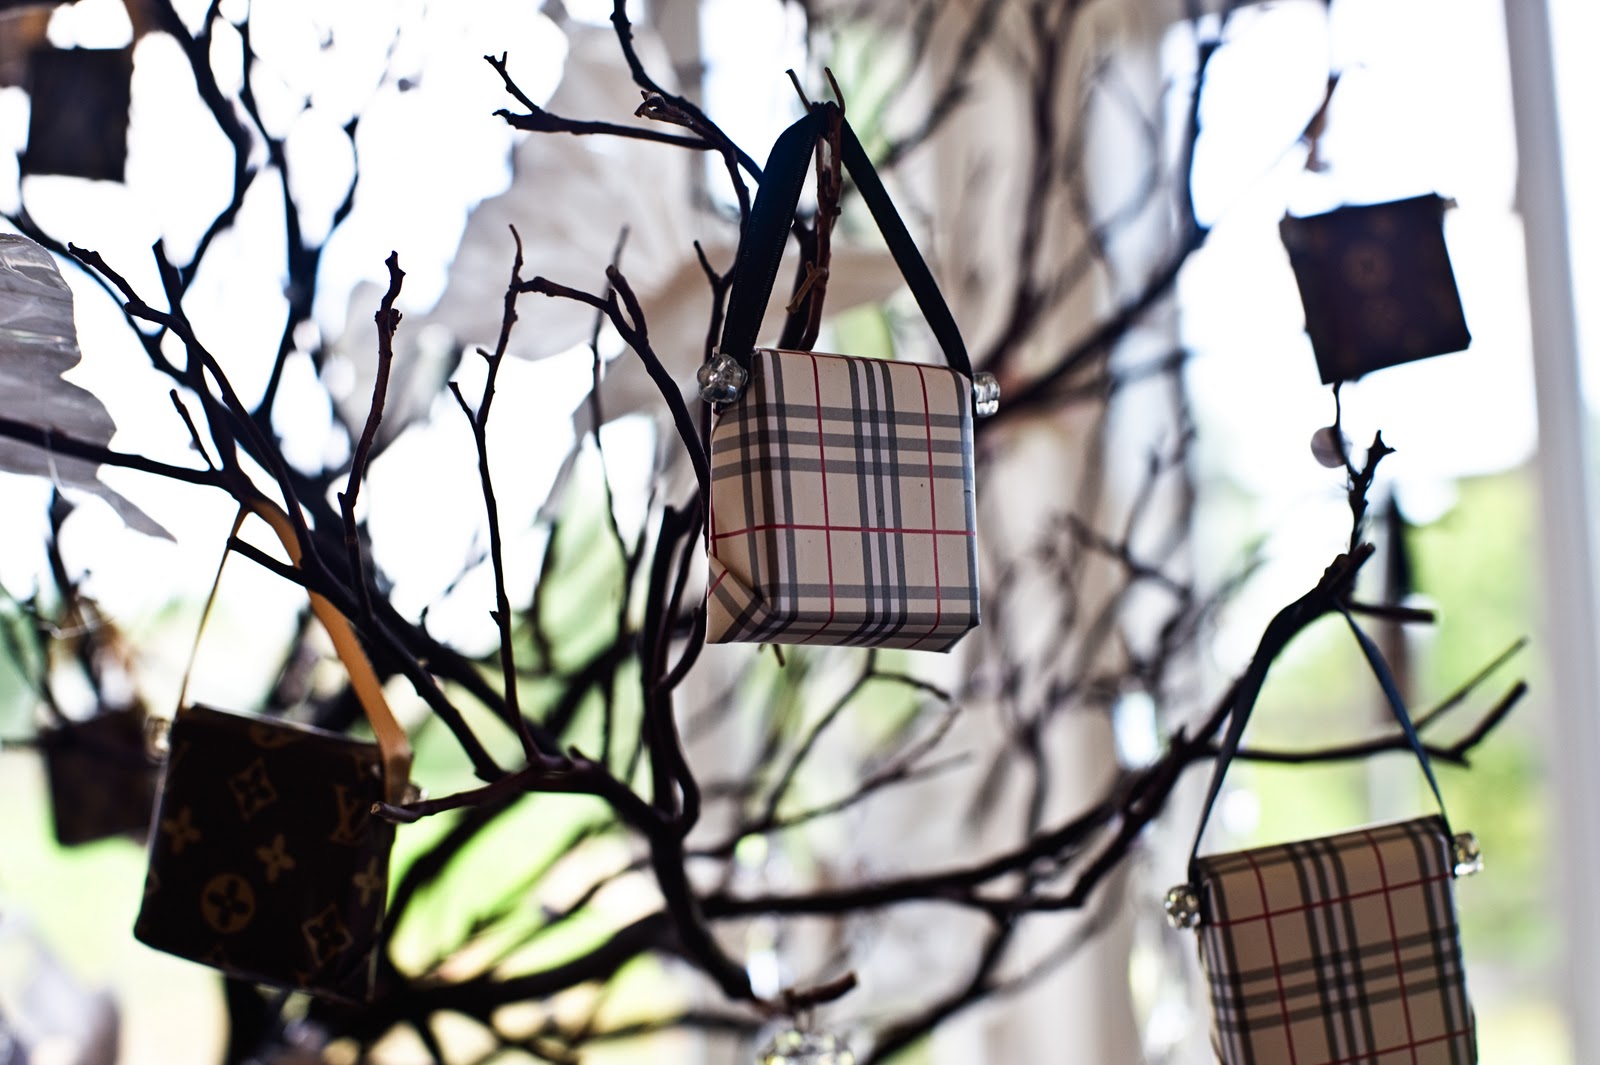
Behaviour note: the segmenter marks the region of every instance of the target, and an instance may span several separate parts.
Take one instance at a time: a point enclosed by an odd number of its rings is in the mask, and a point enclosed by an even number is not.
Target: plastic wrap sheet
[[[63,378],[81,359],[74,325],[72,295],[51,254],[36,242],[20,236],[0,234],[0,416],[86,442],[108,447],[117,428],[107,409],[93,393]],[[158,523],[99,479],[97,464],[28,443],[0,436],[0,470],[49,478],[57,487],[87,491],[106,501],[129,527],[151,535],[170,536]]]

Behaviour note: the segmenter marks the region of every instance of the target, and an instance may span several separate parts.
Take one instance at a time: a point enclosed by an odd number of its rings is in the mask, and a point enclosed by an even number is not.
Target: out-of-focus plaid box
[[[1467,1065],[1477,1061],[1473,1014],[1467,998],[1454,904],[1451,838],[1442,820],[1435,816],[1352,831],[1336,836],[1200,858],[1200,957],[1210,985],[1217,1057],[1225,1065]]]
[[[1443,216],[1447,202],[1435,193],[1387,203],[1343,207],[1326,214],[1281,220],[1280,234],[1298,283],[1309,333],[1323,384],[1354,379],[1367,373],[1409,361],[1465,349],[1471,341],[1443,233]]]
[[[946,367],[806,352],[756,349],[743,398],[720,411],[711,434],[710,562],[707,637],[710,642],[852,645],[946,651],[979,620],[971,385],[966,377]]]

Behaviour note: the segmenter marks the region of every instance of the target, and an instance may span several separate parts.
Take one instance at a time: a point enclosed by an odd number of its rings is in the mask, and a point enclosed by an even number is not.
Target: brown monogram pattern
[[[230,778],[229,785],[242,817],[247,822],[257,814],[277,800],[277,792],[268,773],[264,759],[258,757],[246,769]]]
[[[340,917],[336,907],[331,904],[314,918],[305,922],[301,929],[311,956],[316,967],[321,969],[353,945],[354,938]]]
[[[241,931],[253,921],[256,908],[255,893],[248,880],[233,874],[220,874],[209,880],[201,892],[201,912],[208,925],[220,934],[228,935]]]
[[[297,862],[287,853],[285,835],[280,832],[274,836],[271,845],[256,848],[256,854],[263,864],[265,877],[268,883],[275,883],[284,872],[295,869]]]
[[[184,806],[172,817],[164,817],[160,819],[161,832],[171,853],[175,856],[179,856],[189,844],[200,842],[203,838],[201,832],[194,826],[192,807]]]
[[[371,805],[382,798],[381,758],[375,745],[281,721],[229,714],[203,707],[185,707],[171,726],[171,750],[182,755],[167,765],[151,845],[145,897],[134,933],[149,946],[220,968],[234,976],[346,1000],[369,998],[387,891],[387,866],[394,828],[370,815]]]

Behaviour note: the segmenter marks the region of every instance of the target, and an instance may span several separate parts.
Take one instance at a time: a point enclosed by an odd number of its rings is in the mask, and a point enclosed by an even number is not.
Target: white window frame
[[[1600,988],[1600,914],[1591,897],[1600,885],[1600,805],[1600,664],[1595,634],[1600,630],[1595,581],[1594,509],[1585,444],[1587,411],[1581,382],[1579,331],[1567,212],[1554,51],[1548,0],[1504,0],[1518,155],[1517,205],[1524,223],[1539,440],[1537,465],[1542,504],[1541,576],[1544,592],[1543,638],[1549,669],[1553,715],[1549,753],[1555,803],[1553,836],[1563,942],[1563,988],[1574,1062],[1600,1061],[1600,1011],[1593,1009],[1592,994]]]

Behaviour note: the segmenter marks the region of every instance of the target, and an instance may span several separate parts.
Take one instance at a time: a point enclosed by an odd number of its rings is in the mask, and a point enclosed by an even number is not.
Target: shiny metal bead
[[[1479,844],[1474,834],[1468,832],[1455,835],[1452,840],[1453,873],[1456,878],[1470,876],[1481,872],[1484,864]]]
[[[1189,884],[1180,884],[1170,889],[1166,894],[1164,901],[1164,908],[1168,922],[1173,928],[1181,930],[1197,928],[1201,923],[1200,902],[1198,895]]]
[[[999,408],[1000,388],[997,378],[993,374],[986,372],[977,372],[972,379],[972,390],[975,414],[979,417],[988,417],[997,413]]]
[[[153,761],[160,762],[166,760],[170,750],[169,735],[172,722],[167,718],[150,714],[144,721],[144,740],[147,756]]]
[[[777,1034],[759,1053],[757,1065],[854,1065],[854,1055],[843,1039],[831,1033],[788,1029]]]
[[[1338,469],[1344,467],[1352,445],[1349,438],[1332,425],[1318,429],[1313,435],[1311,441],[1311,451],[1316,461],[1325,468]]]
[[[748,378],[748,371],[729,355],[718,352],[696,372],[701,399],[710,404],[725,404],[737,401],[741,396]]]

